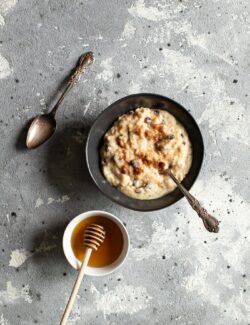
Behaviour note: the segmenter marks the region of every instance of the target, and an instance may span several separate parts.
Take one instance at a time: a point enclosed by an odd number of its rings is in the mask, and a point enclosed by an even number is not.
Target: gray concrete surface
[[[82,0],[62,1],[0,0],[0,89],[1,179],[0,260],[0,325],[58,324],[76,274],[67,263],[63,255],[61,245],[62,233],[67,223],[79,213],[91,209],[104,209],[117,215],[125,222],[131,238],[131,251],[125,265],[117,272],[105,278],[85,278],[68,324],[156,324],[245,324],[250,324],[250,265],[249,240],[250,218],[249,183],[250,169],[249,94],[250,6],[248,0],[210,0],[144,0],[112,1]],[[84,161],[84,142],[91,123],[108,104],[125,95],[142,91],[159,93],[175,99],[189,109],[201,127],[206,147],[206,153],[202,172],[192,190],[221,221],[221,232],[217,235],[205,232],[202,225],[184,200],[165,210],[153,213],[138,213],[121,208],[104,197],[91,182]],[[71,93],[58,113],[58,132],[50,143],[35,151],[25,151],[23,144],[26,123],[35,115],[46,110],[54,101],[63,82],[81,53],[92,49],[96,57],[96,62]]]

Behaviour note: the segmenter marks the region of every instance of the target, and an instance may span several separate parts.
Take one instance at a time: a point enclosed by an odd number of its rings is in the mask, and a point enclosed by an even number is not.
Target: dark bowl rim
[[[131,94],[127,96],[121,98],[112,103],[108,106],[97,116],[92,125],[88,133],[88,134],[85,146],[85,152],[86,160],[88,171],[91,177],[98,189],[102,194],[113,202],[120,206],[124,207],[129,210],[137,211],[142,212],[150,212],[163,210],[174,205],[179,201],[183,199],[184,195],[180,190],[180,198],[174,202],[170,205],[163,207],[156,208],[150,209],[144,210],[146,209],[139,209],[131,208],[126,205],[122,203],[118,203],[115,199],[108,195],[100,188],[99,184],[96,180],[91,171],[89,163],[88,149],[89,145],[89,140],[91,136],[91,133],[94,129],[96,123],[107,110],[111,110],[116,104],[131,97],[142,96],[156,96],[167,100],[181,107],[191,119],[199,131],[201,143],[202,155],[200,165],[194,178],[192,185],[187,189],[189,190],[193,187],[200,173],[203,164],[204,156],[204,143],[202,134],[200,129],[195,119],[192,115],[186,108],[176,101],[166,96],[154,93],[137,93],[135,94]],[[149,200],[144,200],[147,201]]]

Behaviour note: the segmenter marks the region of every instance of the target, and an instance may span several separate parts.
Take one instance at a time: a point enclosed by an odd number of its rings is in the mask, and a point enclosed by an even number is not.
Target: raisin
[[[153,120],[149,117],[146,117],[144,121],[145,123],[150,124],[152,121]]]
[[[134,172],[137,176],[138,175],[142,172],[142,169],[140,168],[134,168]]]
[[[109,146],[108,145],[106,142],[104,145],[104,151],[108,151]]]
[[[121,173],[124,174],[128,173],[129,169],[129,167],[127,163],[125,163],[121,168]]]
[[[155,145],[156,150],[161,151],[163,149],[163,145],[159,142],[156,142]]]
[[[139,168],[139,162],[135,160],[131,160],[130,163],[133,168]]]
[[[142,168],[141,170],[139,162],[135,160],[131,160],[130,163],[130,164],[133,168],[133,170],[134,174],[138,175],[139,174],[142,172]]]
[[[166,163],[160,162],[159,161],[159,165],[157,166],[159,166],[159,170],[162,171],[164,170],[165,164]]]
[[[119,137],[115,139],[117,140],[116,141],[119,146],[123,148],[125,147],[125,143],[124,140],[123,140]]]
[[[108,159],[104,158],[102,160],[102,164],[104,167],[107,163],[107,160]]]

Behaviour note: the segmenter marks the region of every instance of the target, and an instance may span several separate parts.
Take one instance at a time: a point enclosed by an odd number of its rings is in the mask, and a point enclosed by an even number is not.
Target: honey
[[[93,251],[90,258],[88,265],[92,267],[103,267],[112,264],[120,255],[122,251],[123,247],[123,236],[121,231],[118,225],[113,221],[105,217],[96,215],[85,219],[80,222],[75,228],[72,234],[71,243],[74,254],[78,260],[83,261],[86,249],[84,245],[84,231],[87,226],[91,224],[98,224],[103,226],[106,232],[104,241],[98,249],[97,251]]]

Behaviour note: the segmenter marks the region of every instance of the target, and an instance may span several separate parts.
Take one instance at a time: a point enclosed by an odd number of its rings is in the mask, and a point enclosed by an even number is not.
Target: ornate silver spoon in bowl
[[[65,89],[61,95],[59,99],[53,108],[50,113],[37,116],[32,122],[29,128],[27,135],[26,141],[26,145],[28,149],[32,149],[36,148],[41,145],[49,139],[54,133],[56,129],[56,124],[55,115],[59,106],[70,90],[73,86],[78,80],[80,76],[85,70],[89,65],[91,65],[94,59],[92,52],[87,52],[80,57],[79,62],[74,72],[69,79],[69,80]]]
[[[218,233],[219,231],[219,221],[214,217],[209,214],[206,209],[202,207],[198,200],[192,195],[190,193],[178,180],[174,175],[170,169],[169,169],[162,171],[162,174],[168,175],[176,184],[180,190],[186,198],[191,206],[197,213],[200,218],[201,218],[206,229],[210,232]]]

